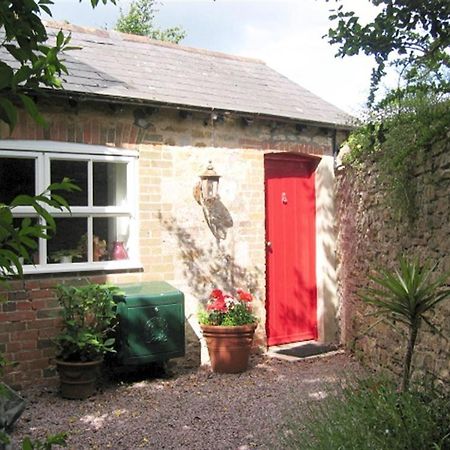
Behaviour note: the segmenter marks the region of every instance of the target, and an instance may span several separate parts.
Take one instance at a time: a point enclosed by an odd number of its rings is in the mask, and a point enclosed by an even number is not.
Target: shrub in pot
[[[213,289],[206,304],[206,309],[199,314],[199,322],[206,341],[213,371],[221,373],[237,373],[245,371],[247,367],[255,330],[257,326],[257,319],[251,308],[252,295],[240,289],[236,290],[236,296],[224,293],[219,289]]]
[[[109,285],[90,284],[83,286],[57,285],[58,298],[62,311],[62,330],[56,338],[58,350],[56,363],[61,383],[61,396],[68,398],[86,398],[95,393],[99,370],[105,354],[109,352],[114,352],[114,338],[112,334],[115,325],[116,315],[116,305],[113,296],[120,293],[119,288]]]

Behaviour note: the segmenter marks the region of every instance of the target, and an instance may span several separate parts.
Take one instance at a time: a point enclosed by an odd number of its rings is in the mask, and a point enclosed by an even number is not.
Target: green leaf
[[[63,32],[60,30],[57,35],[56,40],[57,47],[61,47],[63,44],[65,39]]]
[[[24,82],[30,78],[32,76],[33,72],[31,68],[27,66],[22,66],[21,68],[17,70],[14,76],[13,82],[14,82],[15,87],[20,84]]]
[[[115,340],[114,338],[110,338],[106,340],[105,339],[104,345],[105,347],[109,347],[113,345],[114,345]]]
[[[47,437],[46,442],[46,443],[49,447],[49,448],[53,445],[58,445],[66,447],[67,445],[67,441],[66,443],[67,437],[67,433],[63,432],[58,434]]]
[[[13,69],[5,63],[0,61],[0,90],[11,86],[13,77]]]
[[[30,196],[25,194],[20,194],[13,199],[10,204],[12,209],[13,208],[17,206],[30,206],[33,202],[33,197]]]
[[[33,446],[29,437],[25,437],[22,443],[22,450],[33,450]]]
[[[40,5],[41,10],[42,10],[46,13],[51,17],[52,17],[52,13],[49,7],[45,5]]]
[[[28,60],[29,56],[28,53],[21,48],[14,45],[11,45],[3,44],[3,47],[18,61],[22,63],[23,63]]]
[[[40,125],[46,127],[47,123],[44,118],[40,114],[38,110],[34,101],[28,96],[23,94],[19,94],[19,96],[27,111],[36,122]]]
[[[52,199],[53,199],[60,205],[68,210],[70,210],[70,207],[67,201],[61,196],[57,194],[53,193],[52,194]]]
[[[17,112],[16,108],[12,103],[11,101],[3,97],[0,97],[0,109],[4,111],[6,115],[7,121],[8,124],[11,132],[12,132],[15,127],[17,123]]]

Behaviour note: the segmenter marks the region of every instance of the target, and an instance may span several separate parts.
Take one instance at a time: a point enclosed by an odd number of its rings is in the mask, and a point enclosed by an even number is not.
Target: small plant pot
[[[200,325],[207,344],[211,365],[213,372],[222,373],[239,373],[247,370],[254,334],[257,324],[249,324],[240,326],[222,326]]]
[[[85,399],[96,393],[97,387],[97,382],[103,360],[99,358],[99,360],[87,362],[68,362],[60,360],[56,360],[56,364],[60,379],[60,392],[62,397],[70,399]]]
[[[67,264],[72,263],[72,261],[73,257],[71,256],[62,256],[59,258],[59,262],[62,264]]]

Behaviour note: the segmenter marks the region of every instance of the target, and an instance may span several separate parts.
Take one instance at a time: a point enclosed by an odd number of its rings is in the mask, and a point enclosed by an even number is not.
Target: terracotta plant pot
[[[239,326],[223,326],[201,325],[201,328],[206,341],[210,357],[212,370],[218,373],[237,373],[245,371],[247,368],[255,330],[257,325],[255,324],[250,324]]]
[[[68,362],[60,360],[56,360],[57,369],[60,377],[60,392],[62,397],[70,399],[86,399],[95,393],[97,389],[97,382],[100,371],[100,367],[103,361],[100,358],[99,360],[88,362]]]

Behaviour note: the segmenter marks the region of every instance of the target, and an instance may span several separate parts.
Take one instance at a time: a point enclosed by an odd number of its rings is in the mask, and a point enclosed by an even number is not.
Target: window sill
[[[23,267],[23,271],[24,275],[32,275],[56,273],[81,272],[98,271],[111,271],[135,269],[142,269],[143,267],[138,261],[126,260],[122,260],[118,261],[105,261],[89,263],[84,262],[78,263],[56,264],[51,264],[44,266],[35,265],[37,266],[27,265]]]

